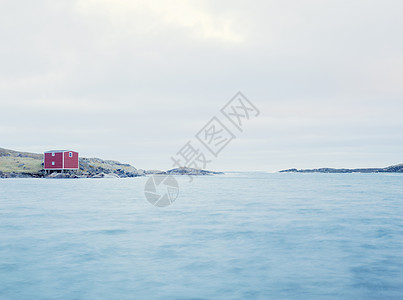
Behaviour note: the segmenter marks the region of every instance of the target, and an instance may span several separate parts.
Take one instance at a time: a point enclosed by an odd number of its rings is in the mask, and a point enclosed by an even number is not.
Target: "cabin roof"
[[[68,152],[75,152],[77,151],[69,150],[49,150],[51,151],[47,151],[43,153],[53,153]]]

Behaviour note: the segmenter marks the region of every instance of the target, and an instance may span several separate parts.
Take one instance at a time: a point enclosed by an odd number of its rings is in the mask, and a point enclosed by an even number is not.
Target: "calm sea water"
[[[80,179],[74,180],[40,179],[0,179],[0,299],[403,299],[403,175],[393,174],[291,174],[237,173],[220,176],[195,178],[191,184],[186,177],[177,178],[180,184],[180,196],[173,205],[167,208],[156,208],[145,200],[143,189],[146,178],[122,179]]]

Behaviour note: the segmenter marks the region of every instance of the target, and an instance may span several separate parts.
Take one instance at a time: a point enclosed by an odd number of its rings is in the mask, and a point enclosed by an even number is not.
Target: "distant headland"
[[[177,168],[165,171],[155,170],[147,170],[137,169],[132,165],[112,160],[105,160],[98,158],[79,158],[79,169],[74,171],[70,170],[66,170],[61,173],[55,172],[48,174],[45,172],[43,163],[44,159],[44,155],[35,153],[23,152],[0,148],[0,178],[119,178],[134,177],[158,174],[181,175],[207,175],[224,174],[221,172],[215,172],[206,170],[202,170],[190,168]]]
[[[399,165],[395,165],[382,168],[362,168],[352,169],[340,168],[342,169],[334,168],[328,168],[308,169],[290,169],[278,171],[281,173],[289,172],[300,173],[403,173],[403,164],[397,164]]]

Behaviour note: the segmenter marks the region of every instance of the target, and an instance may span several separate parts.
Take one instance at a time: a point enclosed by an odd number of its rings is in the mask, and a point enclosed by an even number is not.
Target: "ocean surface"
[[[180,185],[180,195],[171,206],[164,208],[153,207],[146,199],[143,190],[147,178],[113,179],[0,179],[0,299],[260,299],[403,299],[403,174],[300,174],[230,173],[225,175],[197,177],[190,183],[188,177],[176,177]]]

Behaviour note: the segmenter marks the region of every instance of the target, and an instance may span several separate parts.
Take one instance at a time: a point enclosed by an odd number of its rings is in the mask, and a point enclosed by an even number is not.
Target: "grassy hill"
[[[43,168],[42,161],[43,163],[43,154],[38,154],[25,152],[21,152],[0,148],[0,171],[6,173],[12,173],[10,172],[19,173],[39,173]]]

